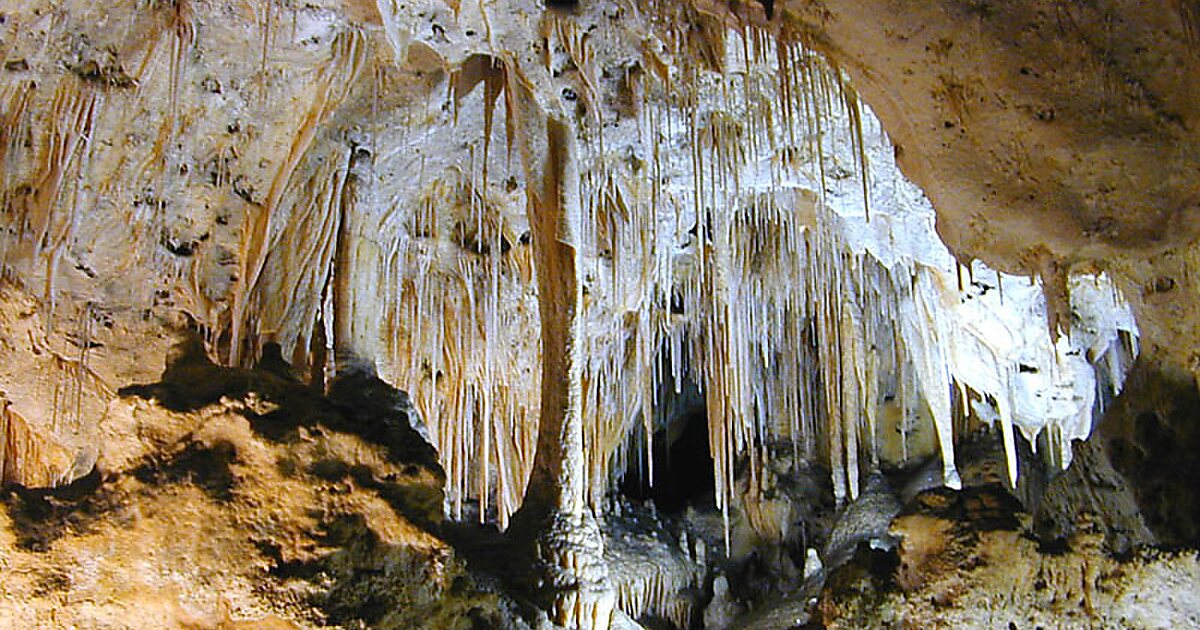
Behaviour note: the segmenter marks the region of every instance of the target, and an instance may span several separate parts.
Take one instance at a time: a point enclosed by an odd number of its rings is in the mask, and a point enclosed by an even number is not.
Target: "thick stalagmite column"
[[[607,583],[607,568],[603,561],[603,545],[598,526],[585,498],[587,486],[583,438],[581,348],[580,326],[581,290],[577,275],[577,250],[573,243],[580,212],[578,180],[572,148],[574,138],[569,124],[546,114],[520,79],[509,81],[510,105],[515,111],[518,140],[526,170],[529,220],[537,272],[538,294],[542,341],[542,385],[537,450],[525,499],[509,527],[514,539],[528,543],[535,557],[531,584],[556,623],[567,627],[608,629],[615,598]]]

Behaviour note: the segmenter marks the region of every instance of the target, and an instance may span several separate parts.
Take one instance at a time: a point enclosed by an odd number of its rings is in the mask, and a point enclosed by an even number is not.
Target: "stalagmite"
[[[379,35],[347,27],[330,35],[329,59],[302,89],[300,116],[280,116],[279,127],[291,126],[281,161],[270,164],[261,197],[245,208],[228,317],[228,359],[239,364],[269,335],[322,375],[327,358],[313,349],[332,343],[339,357],[355,356],[410,392],[446,469],[448,510],[506,524],[525,496],[581,522],[603,501],[614,477],[638,469],[653,479],[655,436],[662,428],[661,392],[693,381],[706,397],[717,504],[728,518],[740,510],[736,470],[760,486],[781,443],[795,457],[829,464],[834,496],[853,501],[870,469],[932,454],[912,435],[935,434],[947,484],[954,485],[954,418],[969,414],[999,425],[1011,482],[1016,483],[1016,431],[1031,439],[1047,426],[1034,394],[1054,388],[1079,400],[1053,412],[1056,444],[1065,445],[1088,425],[1085,390],[1097,384],[1070,349],[1088,343],[1116,386],[1130,353],[1107,341],[1123,329],[1132,343],[1137,333],[1126,321],[1054,350],[1034,345],[1017,323],[1038,298],[1015,283],[978,296],[974,279],[991,276],[968,266],[970,284],[934,236],[929,205],[900,178],[877,122],[838,69],[826,67],[798,36],[742,26],[732,34],[713,16],[686,14],[700,29],[681,28],[676,5],[639,9],[656,34],[629,52],[606,49],[608,34],[588,28],[582,16],[556,11],[538,20],[537,81],[522,77],[524,58],[501,50],[458,51],[411,30],[409,8],[379,1]],[[104,113],[108,97],[67,78],[47,95],[25,84],[5,84],[4,164],[29,151],[19,141],[31,106],[51,100],[58,144],[40,150],[37,195],[26,208],[26,229],[47,252],[71,241],[68,172],[80,166],[92,119]],[[169,104],[182,100],[189,50],[202,44],[193,23],[202,4],[178,3],[166,41],[151,43],[137,75],[139,95],[160,89]],[[392,120],[382,96],[406,63],[429,75],[403,121],[424,117],[444,126],[426,136]],[[172,106],[173,118],[129,164],[159,172],[189,114]],[[240,174],[233,164],[250,150],[236,135],[213,146],[215,189],[227,189]],[[466,3],[444,17],[477,27],[488,21],[487,45],[499,47],[511,26]],[[374,45],[385,45],[395,63],[371,66],[370,105],[337,117],[361,96],[354,91]],[[263,69],[274,48],[286,48],[275,7],[261,12]],[[627,120],[604,107],[617,83],[630,90]],[[481,130],[446,157],[442,132]],[[169,45],[169,76],[152,82],[152,56]],[[568,85],[577,116],[545,113]],[[198,265],[186,266],[192,295],[206,294]],[[521,153],[522,172],[512,172],[496,142]],[[1016,357],[1030,352],[1039,374],[1013,372]],[[527,196],[529,236],[513,207]],[[369,134],[346,123],[370,110]],[[620,51],[619,82],[608,64]],[[890,434],[901,442],[889,461]],[[221,299],[205,304],[220,318]]]
[[[56,442],[87,417],[86,398],[102,390],[90,349],[102,314],[117,312],[137,335],[181,318],[202,331],[208,352],[231,366],[249,365],[266,341],[277,342],[318,393],[337,370],[368,369],[412,396],[410,423],[435,446],[446,475],[443,509],[450,518],[496,522],[539,562],[529,584],[562,624],[605,627],[615,606],[630,616],[654,610],[682,625],[692,610],[676,595],[697,576],[649,565],[619,577],[606,564],[600,521],[623,475],[654,485],[680,435],[684,407],[703,405],[715,504],[724,520],[725,551],[736,550],[742,522],[763,539],[780,540],[791,524],[774,503],[772,480],[782,466],[827,468],[826,488],[840,507],[858,499],[873,472],[939,462],[943,484],[960,488],[955,445],[967,427],[992,426],[1000,437],[1009,484],[1018,484],[1020,439],[1049,446],[1034,454],[1064,467],[1138,353],[1138,329],[1113,281],[1103,275],[1078,275],[1046,250],[1034,250],[1041,277],[1008,277],[941,245],[929,201],[897,169],[895,148],[844,72],[815,51],[816,33],[796,30],[787,10],[762,27],[743,17],[755,3],[534,3],[372,0],[349,3],[147,3],[113,31],[153,24],[152,38],[126,45],[82,26],[60,33],[67,3],[21,3],[7,19],[39,17],[38,31],[5,27],[0,78],[0,159],[3,280],[43,294],[35,313],[80,348],[30,343],[55,371],[19,395],[46,399],[47,419],[5,403],[0,434],[0,478],[56,483]],[[241,50],[238,63],[211,63],[225,48]]]
[[[572,243],[577,233],[580,207],[573,142],[568,125],[543,111],[519,72],[510,68],[507,90],[515,107],[516,136],[526,174],[529,221],[537,270],[539,317],[541,321],[541,400],[536,453],[521,509],[513,516],[513,535],[531,540],[543,593],[548,598],[555,623],[571,627],[608,628],[614,604],[614,594],[609,590],[599,529],[586,499],[587,486],[582,408],[582,333],[579,320],[582,288],[577,275],[577,249]]]
[[[1019,318],[991,317],[1028,307],[1032,294],[976,297],[961,278],[931,229],[929,205],[898,176],[885,137],[843,76],[800,43],[749,28],[733,38],[711,24],[700,34],[663,26],[664,39],[643,45],[635,126],[622,128],[599,115],[604,52],[573,15],[556,13],[539,22],[544,41],[535,70],[578,73],[579,103],[587,112],[572,130],[597,142],[583,145],[561,185],[570,192],[570,225],[546,241],[546,228],[531,220],[527,246],[511,209],[511,195],[525,194],[534,220],[547,201],[542,83],[524,77],[516,56],[475,54],[435,62],[451,71],[437,86],[448,94],[447,128],[479,127],[484,135],[463,145],[463,160],[433,163],[425,156],[432,138],[403,135],[419,196],[351,229],[347,223],[385,201],[384,192],[355,210],[338,191],[348,168],[328,161],[307,185],[334,202],[308,210],[273,213],[299,185],[290,174],[309,151],[307,136],[346,95],[336,87],[314,105],[259,210],[244,233],[243,277],[233,307],[234,339],[247,339],[251,311],[259,329],[300,343],[312,333],[285,331],[291,321],[317,321],[293,296],[282,310],[267,296],[253,298],[256,270],[305,224],[326,236],[299,257],[321,272],[283,283],[294,297],[307,287],[359,278],[331,294],[334,307],[321,320],[340,347],[350,339],[385,375],[410,391],[448,472],[447,509],[458,517],[477,499],[479,519],[493,507],[502,527],[525,497],[544,493],[552,469],[572,480],[554,500],[575,516],[601,505],[613,477],[635,469],[651,478],[661,386],[693,380],[707,400],[717,502],[727,519],[740,508],[733,478],[742,461],[756,484],[781,441],[796,455],[829,463],[835,496],[853,500],[863,475],[883,463],[891,434],[899,438],[892,464],[931,454],[911,436],[934,434],[948,485],[956,485],[953,418],[970,413],[999,422],[1011,481],[1015,483],[1015,429],[1035,437],[1037,410],[1000,396],[1013,378],[1006,371],[1026,339],[995,335],[991,327],[1013,328]],[[502,106],[508,154],[520,151],[524,177],[514,177],[493,145],[493,121]],[[359,256],[356,234],[378,221],[394,240],[377,254]],[[398,5],[381,6],[390,45],[428,54],[425,45],[407,47]],[[571,403],[562,427],[540,421],[555,395]],[[545,331],[547,308],[531,309],[534,299],[570,316],[553,324],[571,332]],[[584,435],[578,461],[548,452],[576,452],[553,432]],[[982,362],[968,358],[969,349],[986,339],[1004,339]],[[355,294],[377,284],[392,291],[347,310]],[[353,45],[336,53],[349,79],[357,75]],[[381,305],[386,315],[378,331],[356,324]],[[575,145],[571,130],[560,130],[558,152]],[[567,360],[545,352],[570,339]],[[955,386],[983,393],[977,399],[950,395]],[[645,19],[657,20],[679,8],[657,7]],[[546,251],[571,250],[571,266]],[[371,160],[381,163],[402,149],[385,149]],[[513,372],[518,365],[543,365],[542,372]],[[739,74],[729,81],[712,68]],[[274,213],[289,225],[270,225]],[[456,20],[475,10],[463,5]]]

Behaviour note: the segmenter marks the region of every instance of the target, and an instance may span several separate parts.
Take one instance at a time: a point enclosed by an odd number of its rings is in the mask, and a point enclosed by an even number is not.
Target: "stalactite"
[[[28,131],[29,107],[35,94],[36,86],[33,82],[21,82],[14,84],[0,86],[0,174],[0,203],[7,207],[9,193],[14,175],[23,153],[22,136]]]
[[[748,26],[731,36],[720,23],[692,33],[673,20],[633,58],[642,66],[637,142],[604,129],[600,106],[556,131],[557,151],[579,150],[578,172],[560,173],[559,188],[579,186],[577,224],[526,235],[517,220],[522,204],[549,204],[540,151],[548,140],[534,132],[533,92],[545,86],[524,76],[515,56],[476,55],[459,62],[433,90],[445,90],[460,131],[482,122],[483,138],[469,139],[453,161],[411,158],[414,199],[380,199],[361,208],[347,202],[355,147],[320,148],[314,138],[351,91],[365,61],[363,34],[341,33],[260,207],[246,218],[231,322],[231,361],[241,363],[261,335],[275,335],[324,375],[328,360],[312,350],[364,335],[382,375],[410,393],[447,472],[447,508],[459,518],[476,505],[481,520],[495,516],[504,528],[527,492],[539,455],[544,393],[540,336],[546,334],[537,305],[566,272],[535,250],[573,248],[579,319],[570,350],[581,454],[560,499],[572,514],[601,506],[613,478],[639,466],[652,479],[654,435],[663,429],[662,392],[695,381],[706,401],[717,506],[727,519],[763,492],[773,456],[827,463],[837,500],[853,500],[864,476],[882,463],[887,433],[899,431],[899,460],[929,455],[910,437],[932,424],[947,483],[954,486],[955,419],[969,414],[999,422],[1012,482],[1016,482],[1015,433],[1041,427],[1018,402],[994,395],[996,410],[988,417],[986,395],[1011,390],[1013,355],[1021,340],[997,342],[980,366],[960,357],[981,333],[961,323],[978,299],[994,310],[992,296],[977,297],[945,253],[878,252],[876,238],[906,243],[933,230],[899,214],[906,200],[878,194],[883,180],[896,177],[888,148],[873,143],[877,123],[836,69],[829,68],[793,34],[781,38]],[[590,105],[604,103],[603,48],[571,16],[554,13],[544,22],[545,64],[576,67]],[[623,606],[671,607],[662,596],[673,589],[648,579],[620,595]],[[504,170],[493,144],[495,108],[504,107],[506,151],[522,153],[525,178]],[[396,29],[396,4],[379,0],[385,35],[402,61],[408,36]],[[371,102],[372,152],[389,129],[374,120],[387,106]],[[1103,355],[1116,373],[1129,354],[1113,343]],[[267,7],[263,43],[264,73],[274,19]],[[1036,357],[1057,364],[1075,360],[1046,347]],[[647,18],[688,8],[656,2]],[[436,97],[417,114],[440,121]],[[751,492],[740,494],[735,472],[744,469]],[[1032,299],[1011,287],[1005,306]],[[398,151],[423,147],[406,131]],[[20,119],[19,105],[5,106],[6,121]],[[1054,438],[1066,445],[1077,431],[1071,427]],[[861,189],[861,205],[842,188]]]
[[[28,234],[33,244],[34,257],[46,256],[43,298],[53,312],[55,301],[55,286],[58,264],[64,247],[70,239],[75,223],[75,210],[78,200],[75,194],[66,194],[66,182],[72,172],[78,175],[79,163],[85,158],[84,149],[90,141],[98,97],[92,89],[70,79],[65,79],[57,84],[49,110],[52,118],[49,122],[50,130],[38,171],[34,176],[35,190],[31,201],[18,216],[19,228]]]
[[[25,418],[12,407],[12,402],[0,395],[0,483],[8,484],[13,483],[28,487],[52,487],[58,485],[70,471],[74,458],[74,453],[50,437],[35,430]]]
[[[785,433],[794,452],[814,456],[813,434],[824,435],[836,495],[854,498],[864,466],[878,466],[882,414],[879,408],[884,364],[897,372],[901,457],[907,460],[909,413],[931,414],[947,485],[957,486],[951,389],[967,367],[955,358],[953,347],[964,333],[945,295],[947,278],[924,262],[903,259],[884,263],[841,234],[845,219],[829,210],[824,155],[844,140],[856,165],[866,222],[889,209],[872,207],[872,178],[861,105],[838,71],[818,68],[814,55],[798,45],[773,47],[762,38],[749,35],[740,55],[747,66],[775,58],[772,68],[779,112],[770,119],[782,121],[784,137],[810,139],[817,213],[806,225],[770,218],[785,198],[778,187],[786,177],[781,170],[772,173],[770,189],[756,203],[747,203],[743,181],[754,180],[755,146],[770,147],[778,136],[774,125],[752,125],[750,139],[725,121],[730,103],[758,103],[764,81],[750,69],[744,75],[742,98],[730,98],[722,81],[720,96],[700,94],[695,83],[649,82],[648,93],[666,105],[645,105],[644,134],[653,140],[653,182],[660,182],[664,168],[658,138],[671,137],[673,126],[681,124],[691,153],[680,174],[687,178],[694,261],[670,273],[672,285],[681,285],[685,317],[668,317],[655,345],[671,353],[674,370],[684,365],[697,377],[708,401],[717,502],[724,512],[731,508],[734,460],[748,459],[750,479],[761,478],[772,440]],[[599,370],[590,390],[641,391],[646,378],[659,378],[629,367],[625,371]],[[595,234],[638,242],[637,213],[617,226],[601,211]],[[1005,403],[998,417],[1013,483],[1015,479],[1012,405]],[[637,257],[611,261],[611,293],[629,292],[630,281],[619,278]],[[687,359],[677,359],[673,338],[685,329],[691,338]],[[659,208],[675,194],[654,184],[648,196]],[[640,314],[664,308],[650,299],[636,298]],[[759,339],[756,330],[796,331],[782,338]],[[1008,380],[1001,374],[985,391],[1005,392]],[[778,242],[766,243],[738,235],[778,234]],[[988,364],[1000,369],[1009,362],[1004,349]],[[880,346],[897,355],[883,364],[876,355]],[[761,260],[782,259],[778,270],[763,270]],[[722,102],[716,111],[705,113],[695,103]],[[783,426],[766,420],[773,412],[787,419]],[[643,440],[654,428],[643,424],[636,439]],[[648,415],[643,395],[632,408]],[[635,326],[638,351],[645,326]],[[794,156],[770,162],[791,167]],[[588,352],[604,352],[604,343],[597,342]],[[673,287],[658,292],[669,296],[679,292]],[[621,249],[599,243],[598,251]],[[965,382],[980,383],[969,371]],[[845,131],[834,133],[839,119]]]
[[[692,601],[686,596],[685,589],[694,588],[701,584],[704,576],[697,565],[668,552],[670,548],[654,540],[644,541],[626,534],[627,540],[619,541],[622,546],[621,553],[609,553],[616,579],[617,606],[620,610],[635,619],[650,613],[670,621],[674,627],[688,627],[693,611]]]
[[[414,394],[416,403],[427,423],[448,474],[447,498],[452,513],[460,512],[470,496],[479,497],[481,517],[488,501],[494,498],[498,520],[504,525],[525,491],[537,423],[527,419],[538,412],[538,379],[536,373],[508,379],[512,367],[537,365],[536,314],[500,306],[521,303],[526,289],[532,282],[528,246],[521,246],[504,216],[501,201],[466,172],[453,171],[428,186],[428,196],[417,202],[410,226],[395,248],[383,273],[385,287],[399,285],[399,294],[387,308],[401,321],[412,322],[412,328],[400,331],[406,362],[393,378]],[[442,263],[438,250],[427,247],[446,224],[461,249],[452,269],[437,270]]]
[[[260,298],[257,315],[261,331],[270,333],[286,352],[302,363],[307,362],[306,351],[315,333],[318,318],[335,328],[342,321],[335,309],[331,320],[320,317],[321,301],[306,298],[325,294],[334,280],[335,257],[341,251],[339,238],[344,232],[345,199],[344,193],[349,171],[351,150],[343,156],[329,156],[308,180],[294,189],[294,197],[297,201],[290,221],[280,230],[279,245],[268,253],[274,273],[270,279],[272,290]],[[302,322],[299,328],[292,326],[290,322]],[[347,274],[344,267],[340,275]]]
[[[275,11],[272,0],[262,3],[262,18],[259,26],[261,33],[259,68],[259,76],[260,84],[259,97],[265,103],[269,94],[270,80],[268,72],[270,67],[270,55],[275,27]]]
[[[194,42],[195,32],[192,13],[191,0],[176,0],[172,17],[173,29],[172,52],[169,71],[168,120],[174,131],[177,117],[180,84],[184,67],[185,56]]]
[[[240,281],[232,301],[230,362],[237,365],[241,360],[250,331],[246,330],[251,309],[251,302],[274,238],[273,218],[295,170],[311,145],[318,127],[350,93],[365,62],[366,54],[362,34],[356,31],[346,31],[338,36],[334,43],[332,63],[325,68],[312,103],[300,123],[284,162],[274,177],[263,205],[244,228],[239,260],[241,266]],[[267,43],[264,38],[264,58]]]

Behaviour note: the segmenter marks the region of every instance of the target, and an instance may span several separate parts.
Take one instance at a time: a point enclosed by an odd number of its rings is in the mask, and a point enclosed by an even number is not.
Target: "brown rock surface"
[[[341,403],[358,402],[354,407],[340,407],[295,383],[269,373],[224,368],[184,358],[157,384],[133,389],[110,405],[101,426],[106,446],[97,472],[60,490],[6,490],[0,517],[0,552],[6,577],[0,590],[0,625],[12,628],[298,628],[365,623],[378,628],[439,628],[506,627],[498,595],[479,589],[451,547],[433,532],[441,519],[443,475],[430,450],[407,426],[386,432],[380,416],[355,417],[350,410],[380,410],[380,393],[358,380],[341,387]]]
[[[639,115],[652,85],[677,108],[699,110],[696,86],[724,68],[725,26],[759,25],[742,37],[773,35],[821,51],[854,81],[839,97],[862,96],[884,122],[900,166],[934,201],[940,234],[960,259],[1043,277],[1052,325],[1069,319],[1066,274],[1107,270],[1137,308],[1143,337],[1166,366],[1165,390],[1133,380],[1151,395],[1184,401],[1143,412],[1131,404],[1109,435],[1113,468],[1132,477],[1151,529],[1168,542],[1196,539],[1155,497],[1166,475],[1154,455],[1165,441],[1193,442],[1191,383],[1174,370],[1200,375],[1200,261],[1193,246],[1200,231],[1200,17],[1191,1],[799,1],[652,3],[431,2],[176,0],[18,0],[0,7],[0,482],[25,486],[8,494],[1,618],[15,625],[114,625],[138,609],[164,627],[364,621],[381,625],[454,624],[498,609],[496,596],[455,587],[464,573],[447,544],[432,533],[446,491],[459,515],[472,497],[494,495],[502,525],[520,502],[531,473],[536,495],[567,513],[565,529],[589,535],[555,559],[570,591],[603,558],[590,512],[635,414],[582,428],[585,401],[583,310],[606,301],[591,316],[638,331],[611,358],[611,370],[654,370],[653,323],[575,263],[615,257],[619,222],[638,224],[641,198],[674,192],[643,173],[660,170],[659,153],[613,156],[578,150],[643,132]],[[1184,555],[1122,568],[1095,551],[1083,526],[1077,554],[1049,560],[1010,530],[955,540],[946,518],[924,515],[897,522],[907,538],[903,615],[962,621],[927,604],[978,612],[1001,584],[1054,573],[1064,604],[1024,590],[1010,600],[1092,621],[1100,604],[1128,612],[1133,585],[1195,581],[1194,557]],[[383,414],[359,418],[316,391],[347,366],[374,370],[411,390],[429,414],[452,489],[427,446],[391,448],[410,429]],[[696,145],[669,154],[718,171],[741,160],[755,121],[709,111],[689,121]],[[584,252],[571,179],[628,173],[626,188],[607,181],[595,251]],[[152,387],[119,389],[156,378],[177,330],[203,334]],[[562,600],[558,619],[590,619],[594,602]],[[716,459],[731,477],[739,454],[732,445]],[[781,113],[746,99],[747,119]],[[949,570],[964,557],[980,562],[974,574]],[[696,215],[692,235],[704,251],[706,224]],[[798,145],[771,158],[798,162]],[[73,481],[101,485],[35,491]],[[546,119],[557,132],[542,147]],[[288,362],[311,383],[294,381]]]

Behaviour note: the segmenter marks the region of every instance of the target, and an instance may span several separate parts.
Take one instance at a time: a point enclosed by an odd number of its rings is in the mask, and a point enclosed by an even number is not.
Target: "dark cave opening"
[[[665,421],[657,422],[651,451],[653,475],[647,469],[644,449],[636,449],[639,454],[631,456],[620,485],[621,492],[627,497],[641,501],[652,500],[659,510],[669,513],[681,512],[689,505],[713,507],[715,486],[712,457],[709,446],[707,413],[703,398],[694,384],[687,382],[681,394],[670,393],[670,398],[661,405]],[[640,434],[636,439],[645,440]]]

